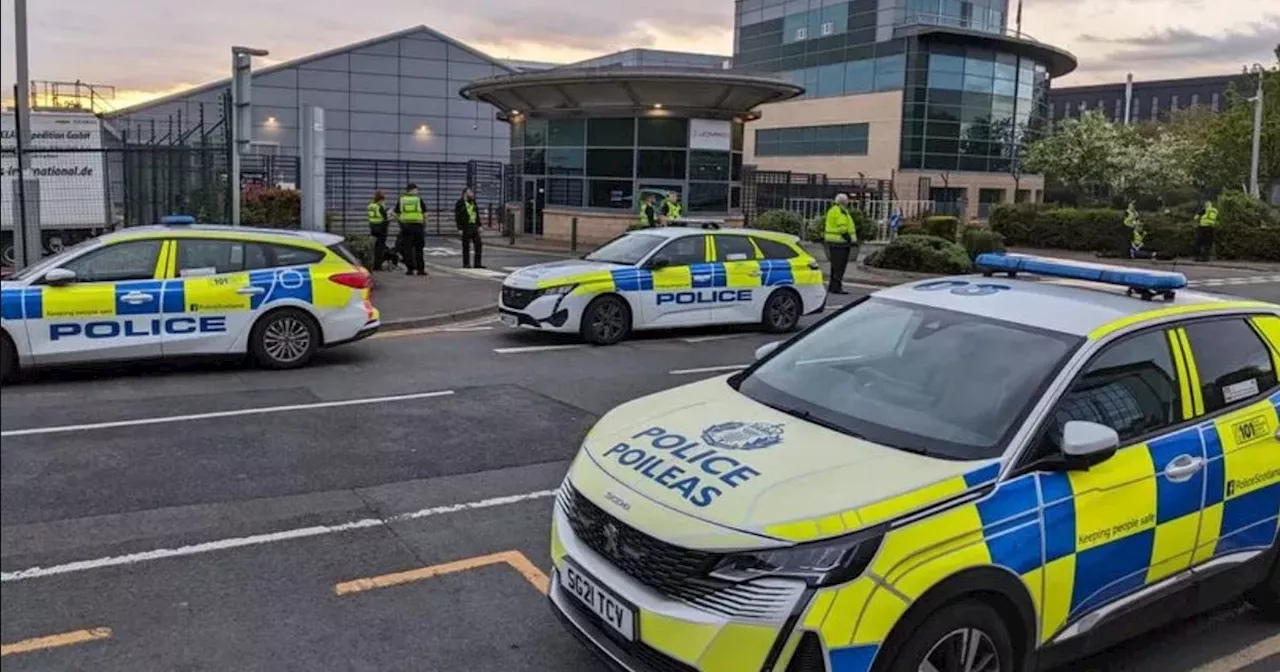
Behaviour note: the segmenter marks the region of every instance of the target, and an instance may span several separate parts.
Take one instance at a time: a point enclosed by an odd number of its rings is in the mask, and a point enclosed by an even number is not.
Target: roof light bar
[[[190,225],[195,224],[196,221],[194,217],[189,215],[169,215],[162,217],[161,222],[164,225]]]
[[[975,259],[975,267],[988,277],[996,273],[1003,273],[1013,277],[1019,272],[1023,272],[1048,277],[1096,282],[1125,287],[1148,300],[1158,294],[1171,299],[1174,291],[1187,287],[1187,279],[1182,273],[1146,270],[1076,261],[1016,254],[983,253]]]

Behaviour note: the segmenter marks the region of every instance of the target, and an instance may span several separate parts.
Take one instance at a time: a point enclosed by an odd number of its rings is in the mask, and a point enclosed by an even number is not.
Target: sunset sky
[[[270,49],[271,57],[257,61],[261,67],[423,23],[499,58],[566,62],[633,47],[643,47],[728,54],[732,51],[733,0],[596,0],[470,0],[465,3],[436,0],[230,0],[180,3],[169,0],[29,0],[30,59],[32,80],[83,81],[117,87],[116,108],[227,76],[231,43]],[[1275,0],[1025,0],[1023,32],[1069,50],[1080,58],[1081,69],[1058,82],[1068,85],[1121,80],[1131,70],[1139,80],[1239,72],[1244,63],[1275,61],[1272,51],[1280,40],[1280,10]],[[9,99],[14,81],[13,0],[0,0],[0,88]]]

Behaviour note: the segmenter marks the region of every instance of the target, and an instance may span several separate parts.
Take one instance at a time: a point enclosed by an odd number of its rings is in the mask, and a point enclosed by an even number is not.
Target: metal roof
[[[398,31],[293,59],[268,67],[253,70],[253,76],[264,75],[283,70],[300,66],[304,64],[392,40],[416,34],[424,34],[466,51],[491,64],[510,72],[517,72],[516,68],[500,59],[495,58],[425,25],[417,25]],[[150,100],[103,114],[102,117],[108,118],[132,114],[156,105],[183,99],[202,93],[230,86],[230,77],[162,97]]]
[[[1164,309],[1188,306],[1201,306],[1210,311],[1216,303],[1225,306],[1235,298],[1187,290],[1178,290],[1173,301],[1148,301],[1126,295],[1126,288],[1106,284],[1071,280],[1042,280],[1038,281],[969,275],[938,279],[998,284],[1009,289],[982,296],[958,296],[948,291],[920,291],[918,287],[928,281],[907,283],[876,292],[874,296],[995,319],[1078,336],[1086,336],[1100,328],[1120,320]]]
[[[471,82],[459,91],[464,98],[485,102],[506,111],[532,114],[539,117],[556,116],[589,116],[672,113],[711,118],[745,117],[759,105],[787,100],[802,94],[805,88],[773,76],[748,74],[737,71],[690,67],[626,66],[607,66],[595,68],[565,68],[492,77]]]

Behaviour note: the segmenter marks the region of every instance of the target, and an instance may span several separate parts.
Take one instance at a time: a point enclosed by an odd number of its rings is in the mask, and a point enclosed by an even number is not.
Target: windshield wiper
[[[810,411],[794,408],[777,408],[780,412],[805,421],[813,423],[825,428],[862,440],[866,440],[865,437],[843,426],[815,416]]]

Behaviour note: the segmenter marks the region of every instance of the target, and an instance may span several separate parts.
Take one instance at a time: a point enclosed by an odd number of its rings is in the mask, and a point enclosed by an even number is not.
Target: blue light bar
[[[196,221],[194,217],[189,215],[170,215],[162,217],[161,222],[164,225],[190,225],[195,224]]]
[[[1121,286],[1134,290],[1149,292],[1169,292],[1186,287],[1187,279],[1183,274],[1174,272],[1154,271],[1068,260],[1017,254],[983,253],[974,260],[976,268],[985,273],[1013,273],[1023,272],[1048,277],[1082,280]]]

